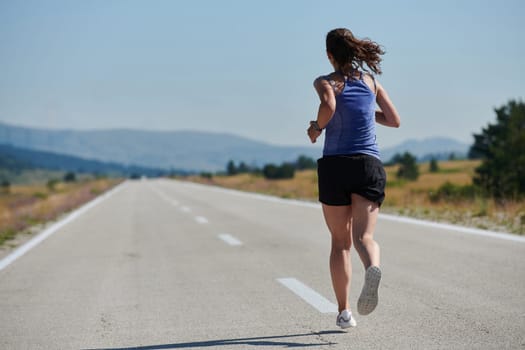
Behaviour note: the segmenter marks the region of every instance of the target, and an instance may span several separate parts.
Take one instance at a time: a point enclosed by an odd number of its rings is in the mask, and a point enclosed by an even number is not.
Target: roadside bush
[[[447,181],[447,182],[440,186],[436,192],[429,192],[429,200],[434,203],[442,201],[448,201],[457,202],[463,200],[472,200],[481,195],[480,189],[473,185],[456,185],[451,183]]]
[[[317,162],[313,159],[309,157],[302,155],[300,156],[299,156],[296,162],[296,166],[297,170],[316,169],[317,167]]]
[[[268,164],[264,166],[263,170],[263,174],[265,178],[270,179],[286,179],[293,178],[295,174],[295,168],[293,164],[288,163],[284,163],[280,166],[273,164]]]
[[[76,180],[76,176],[74,172],[67,172],[64,176],[63,180],[66,182],[75,182]]]
[[[2,180],[0,184],[1,192],[4,193],[9,193],[10,191],[10,187],[11,185],[9,181],[4,179],[5,180]]]
[[[50,191],[54,191],[56,189],[56,185],[60,182],[59,181],[58,179],[51,179],[47,181],[47,187]]]
[[[41,192],[35,192],[34,194],[33,192],[33,197],[37,199],[45,199],[49,196],[45,193]]]
[[[240,162],[238,166],[237,166],[233,160],[228,161],[228,162],[226,166],[226,174],[229,176],[233,176],[233,175],[249,173],[256,174],[261,171],[257,167],[253,165],[249,165],[242,161]]]

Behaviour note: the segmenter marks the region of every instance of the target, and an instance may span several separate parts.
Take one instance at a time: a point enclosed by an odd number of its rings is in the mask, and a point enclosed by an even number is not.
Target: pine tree
[[[236,175],[238,172],[238,170],[233,160],[230,160],[227,164],[226,170],[228,175]]]
[[[400,178],[410,180],[416,180],[419,176],[419,171],[416,158],[411,154],[409,152],[405,152],[402,156],[399,157],[399,162],[400,166],[397,173],[397,177]]]
[[[490,124],[479,134],[474,134],[474,143],[469,150],[469,158],[482,159],[482,164],[476,170],[476,174],[473,182],[484,189],[491,195],[497,198],[509,198],[520,197],[525,194],[525,102],[511,100],[506,105],[495,109],[496,117],[496,124]]]
[[[439,171],[439,168],[437,160],[434,158],[430,159],[429,170],[431,173],[435,173]]]

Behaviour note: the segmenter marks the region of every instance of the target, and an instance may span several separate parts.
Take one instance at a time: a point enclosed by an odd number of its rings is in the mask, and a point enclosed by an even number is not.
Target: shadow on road
[[[298,334],[274,336],[229,339],[201,341],[178,343],[140,346],[136,347],[114,348],[107,348],[85,349],[83,350],[151,350],[174,349],[178,349],[204,347],[209,347],[235,345],[266,346],[278,346],[294,348],[331,345],[335,345],[336,343],[324,341],[320,339],[315,343],[305,343],[290,341],[285,341],[281,339],[310,336],[315,336],[319,337],[323,335],[334,334],[344,334],[344,331],[320,331],[322,332],[317,332]]]

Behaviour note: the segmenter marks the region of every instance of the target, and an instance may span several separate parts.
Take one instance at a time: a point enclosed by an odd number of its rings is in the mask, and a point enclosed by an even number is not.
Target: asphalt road
[[[344,333],[335,326],[334,299],[328,270],[329,236],[318,205],[275,199],[170,180],[129,181],[52,232],[46,239],[16,259],[0,265],[0,349],[270,349],[293,348],[332,349],[525,349],[525,239],[510,240],[458,231],[453,229],[396,221],[384,216],[378,222],[376,237],[381,246],[383,275],[378,309],[368,316],[356,316],[358,326]],[[351,300],[354,309],[363,280],[363,269],[353,250],[353,281]]]

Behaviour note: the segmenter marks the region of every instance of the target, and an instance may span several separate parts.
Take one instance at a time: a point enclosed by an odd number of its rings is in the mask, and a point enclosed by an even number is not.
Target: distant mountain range
[[[142,175],[151,176],[157,176],[168,172],[164,169],[156,169],[133,165],[129,166],[125,166],[117,163],[104,162],[43,151],[32,150],[15,147],[8,145],[0,144],[0,173],[12,176],[24,170],[39,169],[96,174],[115,176],[138,176]],[[169,172],[177,173],[174,169]],[[183,170],[177,172],[183,174]]]
[[[224,170],[228,160],[242,161],[249,165],[262,166],[269,163],[279,163],[296,160],[301,154],[315,159],[321,156],[320,145],[307,147],[278,146],[248,139],[231,134],[190,131],[145,131],[121,129],[84,131],[76,130],[53,130],[23,127],[0,123],[0,144],[31,150],[55,153],[128,167],[132,166],[154,169],[175,169],[189,171],[215,171]],[[442,158],[452,153],[459,157],[466,155],[469,146],[448,138],[433,138],[422,140],[409,140],[396,147],[381,150],[383,160],[389,160],[393,155],[407,151],[415,155],[420,159],[432,155]]]
[[[401,153],[408,152],[414,155],[420,161],[427,161],[433,158],[440,160],[448,159],[452,154],[457,158],[463,158],[467,156],[470,145],[465,144],[451,138],[439,137],[434,137],[421,140],[409,139],[394,147],[388,148],[381,150],[382,159],[385,161],[391,160],[394,155]]]

